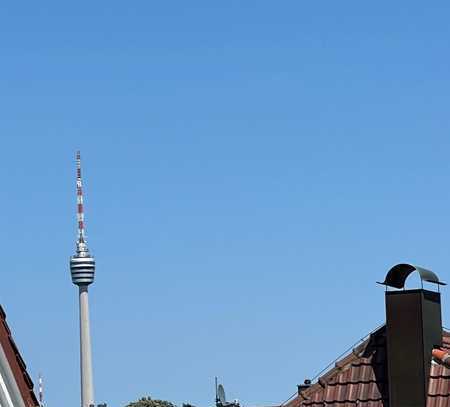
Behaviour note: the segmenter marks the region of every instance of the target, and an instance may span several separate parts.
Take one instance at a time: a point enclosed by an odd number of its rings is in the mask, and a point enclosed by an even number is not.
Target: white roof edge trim
[[[9,393],[5,382],[2,375],[0,373],[0,396],[1,406],[4,407],[14,407],[14,406]]]
[[[26,407],[20,391],[11,368],[8,361],[5,353],[1,345],[0,347],[0,398],[3,407],[21,407]],[[3,406],[3,403],[7,404]]]

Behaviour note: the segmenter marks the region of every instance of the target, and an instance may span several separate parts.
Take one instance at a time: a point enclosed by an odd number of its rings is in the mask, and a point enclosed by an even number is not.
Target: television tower
[[[81,165],[80,152],[77,152],[76,158],[77,168],[77,177],[76,181],[77,203],[78,237],[76,243],[76,253],[70,259],[70,267],[72,282],[79,287],[79,306],[80,328],[80,362],[81,384],[81,407],[89,407],[94,404],[94,394],[92,364],[91,345],[89,315],[88,292],[88,286],[94,281],[95,267],[95,261],[89,252],[85,236],[84,221],[83,196],[81,174]]]

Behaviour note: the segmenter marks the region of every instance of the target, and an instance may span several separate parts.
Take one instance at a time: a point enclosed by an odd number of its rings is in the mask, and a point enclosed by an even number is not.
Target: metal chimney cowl
[[[386,291],[385,297],[386,303],[387,350],[389,397],[389,407],[426,407],[432,354],[433,347],[442,346],[442,335],[441,302],[440,293],[422,289],[394,291]]]

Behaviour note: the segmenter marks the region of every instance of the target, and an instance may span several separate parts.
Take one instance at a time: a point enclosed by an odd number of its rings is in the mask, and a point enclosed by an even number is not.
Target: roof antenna
[[[216,375],[215,380],[215,401],[217,406],[218,400],[219,402],[218,395],[218,379]]]
[[[39,403],[40,407],[44,407],[43,396],[44,398],[43,389],[43,378],[41,373],[39,373],[38,383],[39,387]]]

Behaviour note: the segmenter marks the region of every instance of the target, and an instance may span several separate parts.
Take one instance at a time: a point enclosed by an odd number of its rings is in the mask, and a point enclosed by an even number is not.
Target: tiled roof
[[[389,403],[387,366],[386,351],[386,330],[384,326],[373,333],[365,342],[353,349],[351,353],[336,362],[335,366],[320,377],[318,381],[305,390],[301,391],[297,397],[287,403],[285,407],[304,407],[308,406],[315,407],[323,406],[332,407],[354,406],[363,407],[388,407]],[[450,407],[450,369],[436,363],[432,363],[430,374],[429,391],[427,407]],[[450,350],[450,333],[443,331],[443,347]]]
[[[450,369],[442,365],[433,362],[430,373],[430,379],[428,393],[427,407],[446,407],[450,405]],[[450,332],[443,331],[443,348],[450,349]]]
[[[18,349],[12,337],[10,329],[6,321],[6,315],[2,307],[0,305],[0,345],[4,352],[23,400],[26,407],[34,407],[39,405],[39,404],[33,391],[33,383],[26,370],[26,365],[20,354]]]

